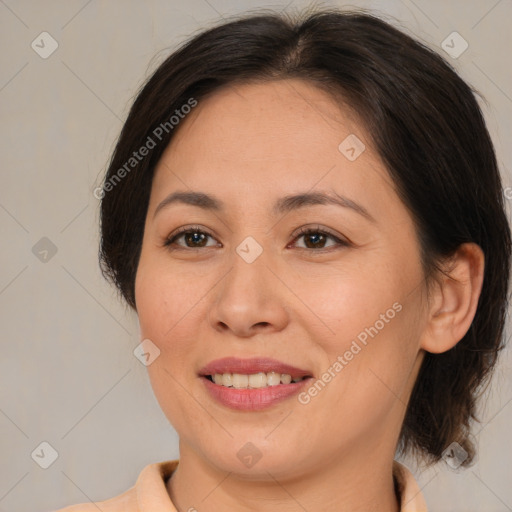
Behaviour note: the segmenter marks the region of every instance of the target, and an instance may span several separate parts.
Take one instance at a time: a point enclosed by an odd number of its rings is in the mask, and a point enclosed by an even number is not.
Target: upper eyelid
[[[296,238],[302,235],[307,234],[310,232],[320,232],[328,235],[339,240],[340,240],[340,236],[337,235],[333,233],[331,233],[331,229],[325,228],[319,225],[310,225],[312,226],[307,226],[299,228],[297,232],[297,229],[292,236]]]

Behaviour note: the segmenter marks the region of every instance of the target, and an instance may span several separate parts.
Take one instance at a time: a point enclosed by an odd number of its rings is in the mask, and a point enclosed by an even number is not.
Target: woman
[[[468,436],[478,390],[493,368],[502,345],[510,264],[511,241],[494,149],[472,90],[439,55],[371,14],[328,9],[293,19],[283,14],[247,15],[202,32],[176,51],[156,71],[138,94],[126,120],[101,189],[101,267],[138,316],[142,343],[140,347],[158,403],[179,435],[180,459],[147,465],[132,488],[106,501],[69,507],[61,511],[269,511],[273,510],[415,512],[428,510],[412,474],[393,457],[411,451],[430,464],[448,458],[454,466],[469,466],[475,453]]]

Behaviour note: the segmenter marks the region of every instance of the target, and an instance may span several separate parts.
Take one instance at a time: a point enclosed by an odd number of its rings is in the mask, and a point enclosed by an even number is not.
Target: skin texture
[[[465,244],[453,260],[452,274],[462,282],[441,278],[428,301],[416,232],[411,216],[397,196],[387,170],[372,147],[371,139],[349,108],[338,106],[330,96],[302,80],[282,80],[269,83],[230,86],[202,100],[185,119],[159,162],[153,182],[135,288],[141,339],[149,338],[162,352],[147,370],[160,407],[180,436],[180,464],[166,486],[178,510],[298,510],[395,512],[400,509],[393,491],[392,464],[406,405],[425,351],[442,352],[457,344],[469,327],[475,312],[483,274],[483,253],[475,244]],[[234,411],[211,400],[197,371],[211,360],[228,356],[245,357],[268,356],[309,371],[318,379],[364,330],[375,324],[396,302],[402,308],[308,404],[300,404],[296,395],[261,412]],[[321,191],[343,195],[367,209],[373,221],[349,208],[332,205],[312,205],[280,215],[271,214],[274,201],[288,194]],[[225,210],[215,212],[176,202],[153,215],[158,204],[171,192],[192,190],[214,195],[225,203]],[[197,225],[211,236],[203,242],[182,236],[167,248],[163,242],[179,228]],[[248,235],[254,238],[264,251],[253,263],[247,263],[235,250]],[[337,147],[350,134],[356,134],[367,148],[352,162]],[[236,453],[249,441],[257,447],[262,457],[251,469],[242,464]],[[302,226],[326,230],[349,245],[341,245],[328,236],[323,245],[311,235],[296,237]]]

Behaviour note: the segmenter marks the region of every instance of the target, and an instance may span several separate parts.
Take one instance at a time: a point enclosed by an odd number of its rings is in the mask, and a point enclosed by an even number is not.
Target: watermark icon
[[[461,36],[458,32],[454,31],[447,36],[441,43],[441,48],[449,55],[453,58],[456,59],[466,51],[469,46],[468,42]]]
[[[57,41],[47,32],[43,31],[31,42],[31,47],[42,59],[46,59],[52,55],[57,49],[59,45]]]
[[[365,151],[366,147],[364,143],[354,134],[350,134],[339,144],[338,149],[349,161],[354,161]]]
[[[43,469],[49,468],[57,459],[59,455],[57,451],[47,442],[43,441],[35,448],[31,454],[32,459]]]
[[[442,457],[449,466],[453,469],[457,469],[467,458],[468,454],[460,444],[456,442],[452,442],[442,453]]]
[[[511,200],[512,198],[512,187],[506,187],[503,192],[506,199]]]
[[[247,442],[237,453],[238,459],[248,468],[253,467],[262,457],[262,453],[252,442]]]
[[[96,199],[102,199],[108,191],[109,192],[134,168],[157,146],[158,142],[161,142],[166,134],[170,133],[180,122],[198,103],[192,96],[188,101],[175,111],[175,115],[173,115],[166,121],[157,126],[147,138],[143,145],[137,151],[133,151],[131,157],[100,187],[94,189],[93,194]]]
[[[298,396],[298,401],[302,404],[308,404],[312,398],[318,395],[333,378],[353,360],[354,356],[361,352],[362,348],[367,345],[369,336],[373,339],[402,309],[402,305],[396,301],[391,308],[387,309],[385,313],[380,314],[379,319],[371,326],[366,328],[358,334],[356,338],[352,342],[350,348],[345,351],[343,355],[339,355],[334,363],[305,391],[301,392]]]
[[[159,357],[161,352],[157,345],[153,343],[150,339],[145,339],[134,349],[133,353],[138,360],[145,366],[149,366]]]
[[[32,253],[43,263],[49,262],[58,251],[57,247],[50,239],[46,237],[42,237],[32,248]]]
[[[260,256],[263,251],[263,249],[259,243],[252,237],[248,236],[237,246],[236,251],[239,255],[245,261],[250,264],[256,260]]]

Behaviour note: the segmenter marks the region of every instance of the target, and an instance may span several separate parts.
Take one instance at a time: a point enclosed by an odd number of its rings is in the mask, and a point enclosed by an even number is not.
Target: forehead
[[[183,151],[199,144],[206,150],[215,152],[220,156],[261,160],[265,158],[301,158],[308,152],[313,158],[318,151],[336,151],[342,134],[359,133],[361,138],[368,139],[349,107],[343,107],[325,92],[302,80],[292,79],[258,83],[229,85],[200,100],[198,105],[183,122],[169,148],[183,145]]]
[[[258,196],[262,200],[275,196],[318,188],[335,190],[348,196],[357,196],[363,190],[372,202],[377,203],[393,199],[393,187],[387,171],[374,150],[369,136],[353,111],[310,83],[295,79],[261,83],[231,85],[215,92],[199,102],[181,123],[174,137],[164,153],[155,172],[152,195],[156,201],[174,188],[189,188],[221,192],[224,197]]]

